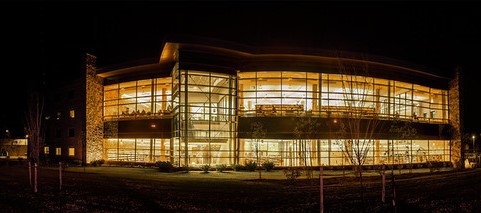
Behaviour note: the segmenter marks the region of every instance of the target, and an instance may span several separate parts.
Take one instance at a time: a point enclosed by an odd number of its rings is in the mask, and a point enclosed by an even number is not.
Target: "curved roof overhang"
[[[302,71],[332,73],[339,73],[338,70],[341,64],[351,66],[362,66],[367,68],[367,75],[374,77],[411,82],[441,88],[446,88],[448,83],[451,79],[424,71],[430,69],[406,62],[380,56],[347,52],[337,52],[325,50],[302,48],[285,48],[281,47],[259,48],[206,38],[190,37],[176,37],[165,42],[160,59],[160,63],[174,63],[180,60],[179,67],[185,69],[201,69],[214,71],[218,70],[235,71]]]
[[[380,56],[347,52],[337,52],[319,49],[301,48],[287,48],[281,47],[259,48],[208,38],[203,38],[188,36],[177,36],[166,38],[159,58],[143,64],[137,64],[133,66],[117,67],[116,69],[104,70],[98,74],[102,78],[115,78],[115,76],[138,75],[144,72],[161,72],[170,74],[174,64],[180,61],[179,66],[182,69],[203,70],[207,71],[233,73],[240,71],[300,71],[330,73],[339,73],[339,65],[360,66],[368,68],[367,76],[411,82],[441,88],[446,88],[448,83],[451,79],[426,72],[427,68],[401,61]]]

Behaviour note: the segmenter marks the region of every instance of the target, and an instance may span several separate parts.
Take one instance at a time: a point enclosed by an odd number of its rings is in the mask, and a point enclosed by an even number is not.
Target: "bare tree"
[[[255,122],[251,124],[251,129],[252,139],[254,139],[255,143],[255,150],[254,150],[256,157],[256,161],[257,165],[260,165],[259,158],[259,154],[260,144],[259,144],[264,138],[266,134],[266,132],[262,123],[260,122]]]
[[[27,110],[25,114],[25,132],[28,136],[29,151],[29,158],[34,162],[38,163],[39,161],[40,150],[44,145],[44,133],[42,124],[42,120],[44,104],[44,99],[36,91],[29,96]]]
[[[374,99],[379,96],[378,91],[374,87],[374,79],[369,77],[368,68],[368,64],[352,63],[339,58],[338,63],[341,75],[342,95],[343,105],[339,106],[337,110],[340,114],[338,115],[344,119],[340,119],[340,127],[337,142],[345,157],[354,167],[359,178],[361,189],[361,200],[364,204],[363,191],[363,184],[362,167],[365,163],[369,155],[368,154],[377,139],[375,134],[381,124],[378,116],[379,106],[376,104],[379,100]]]
[[[392,121],[389,131],[392,139],[390,144],[388,144],[388,150],[389,154],[392,158],[392,164],[394,164],[395,153],[395,144],[397,148],[398,146],[403,144],[409,147],[412,146],[408,145],[410,140],[414,139],[418,131],[412,126],[412,121],[401,121],[395,116]],[[392,198],[392,202],[396,211],[396,187],[394,173],[394,165],[391,165],[391,178]],[[406,149],[406,153],[399,156],[409,157],[410,172],[412,167],[412,161],[411,154]],[[401,169],[401,167],[398,168]]]
[[[295,127],[294,132],[297,142],[297,155],[299,163],[298,166],[304,167],[304,171],[308,179],[312,179],[312,152],[310,148],[312,139],[315,138],[315,134],[319,132],[320,128],[320,124],[315,119],[310,117],[303,116],[301,117],[296,117]]]
[[[394,147],[399,147],[400,145],[404,145],[410,147],[410,140],[414,139],[417,133],[417,129],[412,126],[412,121],[409,120],[401,121],[397,117],[393,117],[393,118],[389,131],[392,140],[391,141],[389,148],[390,155],[392,158],[392,163],[394,163],[395,154],[395,150],[396,151]],[[409,150],[404,150],[409,153],[405,153],[399,155],[405,158],[408,157],[412,156],[411,155],[408,151]],[[409,164],[412,165],[412,161],[410,157],[409,160]]]

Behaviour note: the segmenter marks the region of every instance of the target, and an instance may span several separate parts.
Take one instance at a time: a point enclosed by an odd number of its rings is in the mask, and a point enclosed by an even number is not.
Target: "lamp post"
[[[474,153],[475,150],[475,135],[472,135],[473,151]]]

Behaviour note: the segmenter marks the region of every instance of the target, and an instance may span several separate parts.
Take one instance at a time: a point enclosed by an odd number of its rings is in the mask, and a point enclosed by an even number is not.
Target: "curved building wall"
[[[265,118],[274,117],[330,117],[341,118],[352,112],[358,113],[367,120],[375,115],[382,119],[388,120],[395,116],[402,120],[418,123],[444,124],[448,122],[447,115],[447,91],[403,82],[377,78],[345,75],[302,72],[239,72],[236,81],[236,76],[201,71],[179,70],[174,72],[173,85],[172,78],[160,78],[139,80],[104,86],[104,120],[153,120],[163,116],[173,116],[173,131],[172,138],[158,137],[111,137],[105,140],[105,155],[107,160],[150,162],[172,159],[175,165],[224,164],[242,163],[259,158],[263,161],[273,161],[279,166],[300,165],[297,156],[300,140],[287,136],[283,139],[268,136],[284,134],[273,130],[258,143],[248,132],[237,133],[237,116]],[[366,164],[424,162],[431,160],[449,161],[450,157],[449,141],[430,138],[404,141],[393,146],[387,139],[379,139],[370,144]],[[305,141],[310,165],[342,165],[349,164],[340,146],[345,139],[328,139],[324,136]],[[281,122],[291,122],[289,119]]]
[[[293,117],[299,120],[314,118],[316,122],[348,119],[354,117],[365,121],[374,120],[388,121],[395,119],[421,128],[415,139],[388,138],[389,128],[385,127],[371,137],[359,137],[355,139],[366,146],[366,158],[364,164],[375,164],[420,163],[430,161],[450,161],[452,156],[449,137],[441,127],[449,125],[448,96],[447,88],[427,86],[382,76],[378,70],[376,76],[347,73],[340,70],[309,69],[295,68],[279,71],[268,69],[256,71],[228,68],[236,63],[225,64],[219,63],[203,53],[195,53],[208,59],[205,65],[195,54],[189,58],[187,53],[182,54],[184,61],[177,58],[170,77],[162,78],[151,78],[104,85],[104,123],[109,124],[119,122],[116,126],[121,127],[120,122],[138,120],[139,126],[130,128],[129,132],[123,132],[118,128],[118,134],[105,134],[104,145],[104,154],[107,160],[133,161],[142,162],[170,161],[177,166],[208,164],[243,164],[248,161],[271,161],[280,166],[293,166],[344,165],[351,164],[345,153],[347,143],[349,151],[357,148],[350,137],[337,135],[328,127],[318,127],[319,134],[298,132],[299,122],[294,122]],[[264,126],[266,133],[255,135],[254,123]],[[165,127],[166,120],[158,127],[152,122],[159,119],[170,119],[170,128]],[[142,131],[138,128],[152,128],[148,131]],[[273,119],[282,123],[271,124]],[[276,126],[288,126],[288,128],[276,128]]]

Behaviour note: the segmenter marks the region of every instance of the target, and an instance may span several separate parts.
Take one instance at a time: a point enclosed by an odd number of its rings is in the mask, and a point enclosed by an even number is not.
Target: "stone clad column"
[[[94,160],[98,160],[103,158],[103,127],[102,112],[103,90],[103,79],[96,75],[96,57],[90,54],[86,54],[86,101],[85,140],[85,144],[86,164]]]
[[[462,85],[462,80],[461,71],[459,67],[456,71],[455,79],[452,80],[449,84],[449,95],[448,93],[449,101],[448,99],[449,107],[449,122],[451,126],[451,130],[452,134],[450,152],[451,160],[454,168],[462,168],[464,164],[464,153],[461,137],[463,133],[463,128],[462,123],[463,115],[462,111],[463,107],[462,102],[462,87],[459,86]]]

